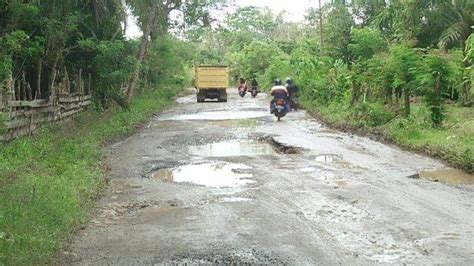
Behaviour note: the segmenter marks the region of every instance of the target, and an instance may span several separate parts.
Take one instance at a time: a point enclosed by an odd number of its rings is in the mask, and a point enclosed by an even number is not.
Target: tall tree
[[[340,3],[334,5],[332,9],[327,16],[326,23],[327,25],[324,30],[325,32],[325,40],[326,50],[328,50],[328,54],[333,57],[342,59],[344,62],[348,62],[349,58],[348,45],[350,41],[350,34],[352,27],[354,23],[353,18],[348,9],[348,7]]]
[[[142,36],[140,42],[133,73],[130,78],[126,91],[126,96],[127,102],[131,102],[139,79],[140,67],[146,56],[150,42],[165,35],[172,25],[172,21],[169,15],[174,11],[181,12],[183,19],[183,23],[190,24],[210,20],[210,13],[204,9],[210,6],[216,5],[223,1],[217,0],[210,1],[190,0],[145,0],[141,1],[127,0],[127,4],[131,7],[133,14],[137,16],[139,25],[142,31]]]

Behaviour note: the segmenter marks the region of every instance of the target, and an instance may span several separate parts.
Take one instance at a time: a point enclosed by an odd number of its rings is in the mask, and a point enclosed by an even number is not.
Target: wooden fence
[[[91,103],[90,88],[90,74],[88,77],[87,87],[85,80],[82,76],[82,71],[79,71],[71,80],[64,69],[61,79],[55,83],[54,88],[47,99],[41,99],[39,90],[33,91],[29,83],[25,81],[24,74],[20,81],[11,79],[4,81],[0,86],[0,141],[5,141],[13,139],[19,136],[32,134],[37,130],[39,125],[50,122],[58,122],[70,119],[79,113],[87,109]]]

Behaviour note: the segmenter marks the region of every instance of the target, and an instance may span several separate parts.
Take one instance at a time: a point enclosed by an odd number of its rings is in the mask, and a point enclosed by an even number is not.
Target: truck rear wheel
[[[223,92],[222,90],[219,94],[219,96],[218,101],[221,102],[227,102],[227,94],[225,90]]]
[[[205,94],[201,92],[199,92],[196,94],[197,102],[200,103],[204,102],[205,98]]]

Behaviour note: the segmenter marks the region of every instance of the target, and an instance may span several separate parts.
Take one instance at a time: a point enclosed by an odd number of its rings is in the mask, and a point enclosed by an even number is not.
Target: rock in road
[[[268,113],[268,97],[261,93],[255,99],[250,97],[240,98],[234,90],[229,90],[229,101],[225,103],[209,102],[196,104],[194,95],[179,98],[173,108],[153,118],[147,126],[129,138],[106,147],[106,161],[110,171],[110,181],[101,198],[97,201],[94,213],[87,227],[77,233],[69,247],[61,256],[60,263],[81,265],[186,263],[308,264],[371,264],[375,263],[452,264],[472,265],[474,261],[474,229],[473,185],[437,182],[424,178],[411,178],[420,172],[442,169],[447,173],[451,170],[438,161],[365,138],[327,129],[303,111],[289,113],[280,123]]]

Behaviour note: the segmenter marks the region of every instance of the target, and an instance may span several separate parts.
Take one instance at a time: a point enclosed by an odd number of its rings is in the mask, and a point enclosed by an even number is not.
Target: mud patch
[[[466,173],[460,170],[454,169],[440,169],[442,170],[428,171],[423,171],[419,172],[418,176],[425,179],[432,181],[438,182],[439,181],[444,183],[453,184],[474,184],[474,176]]]
[[[158,169],[156,172],[152,173],[151,178],[155,180],[169,181],[173,181],[173,174],[172,170],[167,168],[162,168],[164,169]]]
[[[277,154],[273,147],[267,143],[265,143],[254,141],[244,141],[232,140],[234,141],[229,141],[212,143],[204,145],[196,146],[190,146],[189,149],[190,153],[196,155],[203,157],[222,157],[245,156],[277,155]]]
[[[137,216],[139,211],[146,208],[155,207],[159,206],[157,202],[133,202],[121,203],[116,202],[110,203],[105,205],[100,208],[96,219],[91,220],[90,223],[96,226],[101,227],[105,227],[110,225],[117,224],[117,222],[125,217],[133,217]]]
[[[178,183],[188,183],[206,187],[218,188],[233,187],[240,187],[254,183],[256,181],[248,179],[252,177],[252,175],[248,173],[243,173],[251,167],[241,164],[235,164],[224,162],[209,162],[207,163],[185,165],[171,169],[161,169],[152,174],[153,179],[166,181],[170,181]]]

